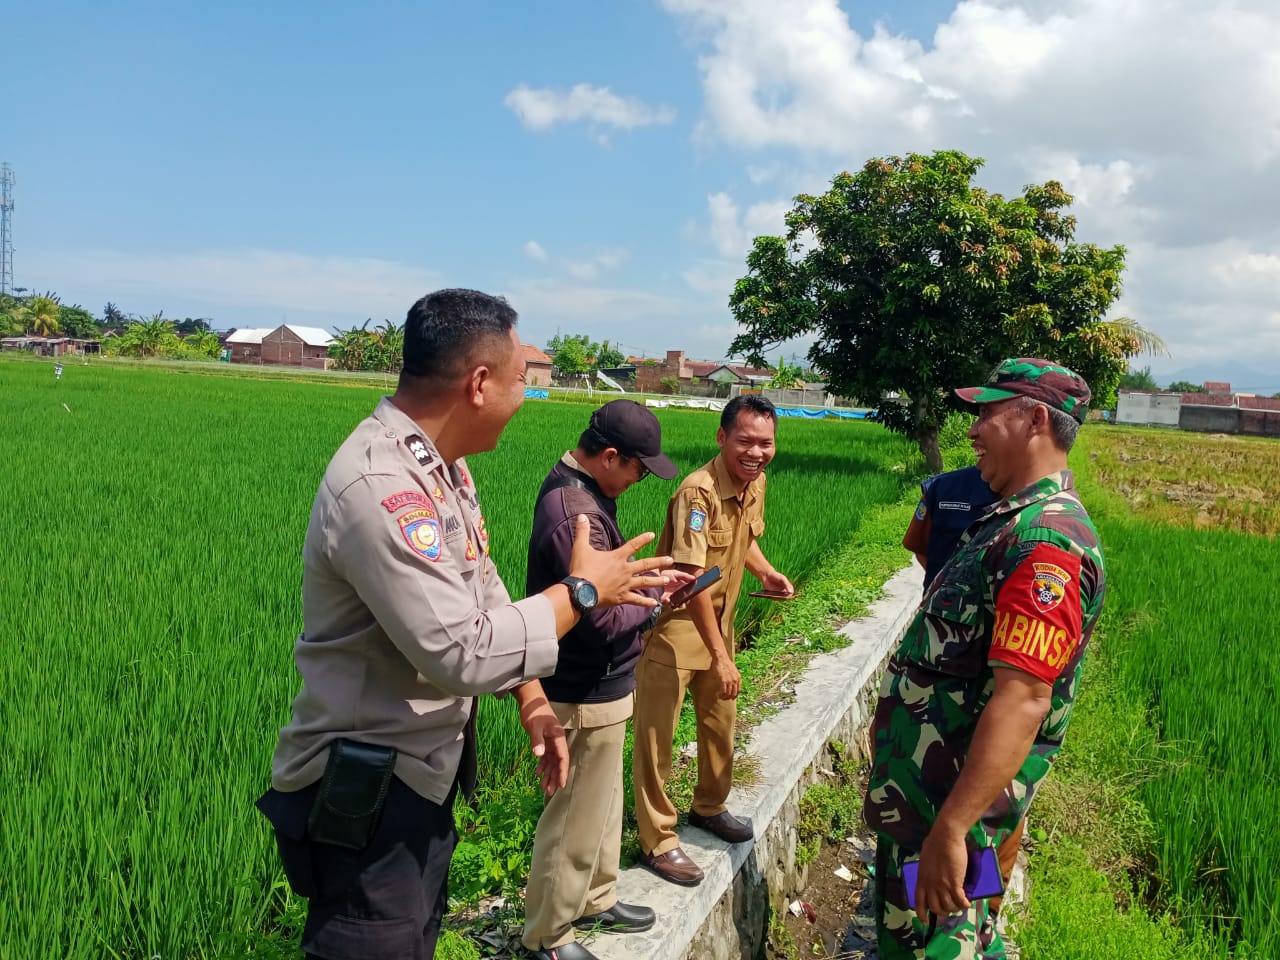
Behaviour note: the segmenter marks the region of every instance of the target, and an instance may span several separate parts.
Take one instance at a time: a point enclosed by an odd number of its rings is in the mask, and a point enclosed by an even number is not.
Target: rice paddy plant
[[[1270,540],[1224,532],[1180,530],[1138,523],[1112,523],[1103,532],[1116,588],[1112,616],[1137,608],[1148,613],[1122,653],[1123,673],[1129,683],[1150,694],[1150,716],[1168,753],[1143,795],[1158,828],[1158,852],[1163,895],[1186,912],[1265,958],[1280,955],[1280,930],[1275,905],[1280,897],[1280,876],[1274,866],[1280,851],[1280,775],[1276,761],[1280,722],[1275,706],[1280,671],[1280,650],[1275,643],[1274,581],[1280,574],[1280,558]]]
[[[375,404],[383,385],[336,389],[329,384],[180,373],[112,364],[70,365],[56,384],[49,363],[0,361],[0,426],[6,441],[0,476],[10,493],[0,544],[8,576],[0,610],[0,729],[6,734],[0,764],[0,960],[39,957],[189,958],[258,953],[286,903],[287,893],[268,828],[251,803],[268,784],[271,750],[298,686],[291,650],[300,625],[301,545],[314,492],[332,451]],[[800,582],[822,552],[853,528],[862,510],[899,496],[903,443],[870,424],[783,422],[779,456],[771,470],[765,550],[778,567]],[[530,402],[512,423],[497,452],[472,460],[492,536],[495,559],[513,596],[521,596],[533,498],[544,474],[584,426],[589,407]],[[492,782],[518,768],[526,748],[510,701],[482,700],[481,774]],[[662,411],[668,450],[685,472],[714,455],[715,417],[701,412]],[[673,486],[650,477],[621,499],[623,530],[656,529]],[[745,604],[739,617],[760,616]]]

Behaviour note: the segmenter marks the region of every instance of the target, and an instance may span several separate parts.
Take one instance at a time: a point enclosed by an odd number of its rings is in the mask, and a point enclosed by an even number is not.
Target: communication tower
[[[0,294],[9,294],[13,286],[13,255],[11,218],[14,205],[13,197],[14,177],[12,167],[6,162],[0,165]]]

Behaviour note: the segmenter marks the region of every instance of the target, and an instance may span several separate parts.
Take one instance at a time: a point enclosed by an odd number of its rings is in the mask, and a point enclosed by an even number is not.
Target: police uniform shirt
[[[657,547],[657,555],[670,555],[676,564],[687,564],[707,569],[718,564],[723,575],[708,591],[729,656],[734,654],[734,611],[742,582],[747,552],[754,541],[763,535],[766,476],[762,473],[739,495],[720,454],[715,459],[687,476],[670,500],[666,520]],[[686,607],[665,614],[651,633],[645,655],[657,662],[683,669],[704,670],[711,668],[711,657]]]
[[[462,459],[449,466],[409,417],[385,398],[334,455],[316,496],[303,549],[303,632],[295,645],[295,661],[303,682],[273,759],[273,785],[282,792],[302,789],[322,776],[331,740],[342,737],[397,749],[396,775],[420,795],[443,804],[456,778],[476,694],[507,689],[555,670],[558,648],[553,605],[539,594],[513,604],[489,556],[489,534],[470,473]]]

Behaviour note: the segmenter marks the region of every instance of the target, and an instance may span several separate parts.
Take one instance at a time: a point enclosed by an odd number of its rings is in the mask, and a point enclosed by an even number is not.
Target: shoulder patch
[[[409,451],[415,458],[421,466],[426,466],[434,462],[435,458],[424,438],[417,434],[408,436],[405,442]]]
[[[413,510],[397,519],[403,536],[411,549],[416,553],[433,562],[438,561],[441,554],[442,544],[439,523],[432,508]]]
[[[927,511],[925,500],[921,498],[914,513],[915,519],[923,521],[926,517]]]
[[[695,532],[700,532],[704,529],[706,522],[706,514],[704,510],[695,506],[690,510],[689,521],[689,529]]]
[[[382,500],[381,503],[388,512],[394,512],[406,506],[413,505],[431,508],[431,504],[427,497],[420,492],[411,490],[397,493]]]
[[[1033,562],[1033,575],[1031,583],[1031,596],[1040,611],[1048,611],[1059,605],[1065,597],[1067,586],[1071,583],[1071,578],[1067,571],[1057,564],[1046,562]]]

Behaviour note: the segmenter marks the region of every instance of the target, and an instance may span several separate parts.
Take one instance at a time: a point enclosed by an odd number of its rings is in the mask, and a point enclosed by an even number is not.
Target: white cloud
[[[554,256],[540,244],[535,241],[528,241],[524,248],[526,256],[536,262],[550,264],[579,280],[592,280],[604,273],[616,270],[627,259],[628,251],[622,248],[604,248],[584,258],[574,258]]]
[[[586,121],[592,124],[626,130],[647,126],[671,124],[675,118],[675,110],[665,105],[651,106],[636,98],[625,98],[612,93],[609,88],[580,83],[565,91],[546,88],[531,88],[522,84],[508,93],[504,102],[519,118],[527,129],[542,132],[560,124]],[[596,140],[607,146],[607,137],[601,142],[599,133]]]
[[[526,242],[524,249],[525,254],[531,259],[537,262],[544,262],[548,259],[548,255],[545,249],[535,241],[531,240]]]
[[[784,201],[770,201],[753,204],[742,214],[730,194],[719,192],[708,196],[709,231],[711,239],[719,255],[726,258],[736,258],[740,263],[749,250],[755,237],[763,234],[778,235],[786,230],[784,217],[791,205]]]
[[[962,0],[924,42],[879,25],[866,36],[855,31],[837,0],[794,0],[783,9],[773,0],[662,0],[696,46],[704,100],[697,138],[741,152],[748,179],[759,185],[760,154],[771,164],[826,171],[821,180],[874,156],[954,147],[988,159],[979,184],[1009,194],[1036,180],[1058,179],[1074,196],[1079,240],[1129,247],[1125,295],[1116,308],[1165,335],[1179,365],[1259,349],[1280,365],[1276,312],[1280,233],[1274,212],[1280,204],[1280,6],[1261,0]],[[709,238],[720,257],[740,256],[749,218],[727,193],[708,200]],[[702,263],[684,272],[694,290],[710,287],[712,273]]]

